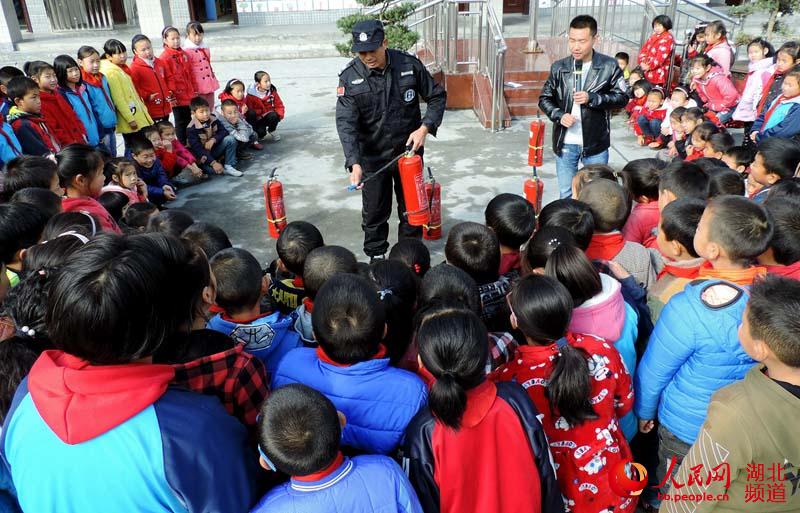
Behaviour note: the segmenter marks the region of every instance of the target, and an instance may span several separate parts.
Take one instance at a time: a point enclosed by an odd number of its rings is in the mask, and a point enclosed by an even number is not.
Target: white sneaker
[[[243,176],[243,172],[240,171],[233,167],[229,165],[225,165],[224,168],[224,172],[225,174],[230,176],[239,177]]]
[[[273,142],[276,142],[281,140],[281,136],[275,132],[272,132],[270,135],[272,139]]]

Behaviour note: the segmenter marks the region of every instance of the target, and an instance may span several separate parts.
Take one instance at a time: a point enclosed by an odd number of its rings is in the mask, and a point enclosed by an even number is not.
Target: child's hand
[[[139,127],[138,128],[138,123],[134,120],[130,120],[132,121],[128,122],[129,126],[132,130],[137,131]]]
[[[223,173],[224,171],[223,165],[216,161],[213,161],[211,165],[214,172],[219,175]]]
[[[203,174],[203,171],[194,163],[193,163],[188,166],[191,172],[191,173],[194,178],[202,178]]]
[[[669,150],[674,151],[675,149],[675,143],[674,141],[670,141],[667,146]]]
[[[211,150],[215,144],[217,139],[211,138],[204,144],[205,149],[207,150]]]
[[[661,130],[660,129],[661,134],[665,136],[670,136],[669,127],[665,125],[667,124],[662,123]]]
[[[170,185],[164,185],[162,188],[164,195],[166,200],[174,200],[176,197],[175,191],[173,189]]]
[[[755,142],[758,134],[758,132],[754,131],[753,133],[752,131],[749,137],[753,142]]]
[[[654,421],[652,420],[640,419],[639,422],[639,431],[643,433],[649,433],[654,427]]]
[[[609,260],[607,264],[612,274],[617,278],[621,280],[630,277],[631,275],[622,265],[615,261]]]
[[[162,139],[162,141],[164,148],[167,152],[171,152],[173,151],[173,147],[171,141],[169,141]]]
[[[244,115],[248,110],[248,109],[247,105],[242,105],[241,110],[241,114]]]
[[[153,101],[160,95],[157,93],[152,93],[149,97],[149,101]]]

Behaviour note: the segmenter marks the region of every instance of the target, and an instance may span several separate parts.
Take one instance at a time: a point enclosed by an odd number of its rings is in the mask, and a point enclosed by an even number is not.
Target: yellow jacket
[[[123,69],[103,58],[100,62],[100,71],[107,79],[113,102],[116,108],[117,118],[117,132],[124,134],[134,132],[142,128],[153,124],[153,120],[149,114],[146,107],[136,91],[131,78]],[[134,130],[129,126],[129,121],[136,121],[138,129]]]

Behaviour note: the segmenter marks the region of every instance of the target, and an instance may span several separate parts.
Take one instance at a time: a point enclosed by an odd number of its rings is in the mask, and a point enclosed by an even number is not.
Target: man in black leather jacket
[[[576,173],[579,160],[584,164],[607,164],[610,141],[610,111],[626,106],[628,99],[621,86],[625,83],[622,72],[614,58],[594,51],[593,46],[597,39],[597,22],[589,15],[579,15],[571,21],[568,36],[571,55],[554,63],[540,94],[539,107],[553,122],[553,150],[556,155],[558,185],[561,198],[570,197],[572,179]]]

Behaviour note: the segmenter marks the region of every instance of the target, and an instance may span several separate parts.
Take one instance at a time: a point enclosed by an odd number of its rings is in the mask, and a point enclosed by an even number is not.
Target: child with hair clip
[[[782,92],[769,106],[765,111],[761,113],[752,125],[749,138],[752,142],[757,143],[767,138],[774,137],[789,139],[795,138],[800,132],[800,67],[786,73],[781,88]]]
[[[186,25],[186,38],[183,45],[184,50],[189,59],[194,86],[195,93],[205,99],[209,106],[214,106],[214,95],[219,86],[219,82],[215,75],[210,62],[211,58],[210,49],[204,42],[204,29],[200,22],[192,21]]]
[[[388,256],[388,260],[396,260],[401,262],[412,270],[416,276],[420,279],[424,278],[425,274],[430,270],[430,252],[425,244],[418,239],[412,238],[400,239],[391,249]]]
[[[37,83],[39,90],[39,95],[41,103],[41,115],[47,121],[47,126],[61,147],[74,143],[85,144],[87,140],[86,130],[70,104],[58,91],[58,79],[53,66],[43,61],[27,62],[24,67],[26,74]]]
[[[218,97],[220,104],[226,100],[230,100],[235,103],[240,115],[245,116],[249,111],[245,98],[245,86],[242,80],[235,78],[230,80],[226,83],[225,87]]]
[[[135,165],[130,161],[120,158],[113,158],[104,165],[104,174],[106,178],[106,183],[101,190],[101,194],[108,192],[120,192],[126,195],[129,199],[129,205],[147,201],[147,184],[138,176]]]
[[[632,458],[631,451],[620,426],[620,419],[633,408],[633,392],[631,378],[618,351],[601,338],[573,331],[570,324],[574,303],[569,291],[554,278],[533,274],[521,279],[509,295],[512,324],[525,335],[526,344],[518,347],[516,360],[492,373],[494,381],[522,383],[537,409],[543,416],[542,423],[552,453],[561,492],[569,511],[603,510],[627,512],[635,510],[637,501],[628,497],[620,497],[607,487],[610,473],[621,463]]]
[[[117,117],[116,131],[123,135],[126,152],[132,136],[142,128],[153,124],[153,120],[148,111],[134,84],[128,67],[126,63],[127,57],[127,50],[123,43],[115,39],[109,39],[104,46],[104,51],[100,64],[100,72],[107,80]]]
[[[658,149],[662,146],[658,139],[661,131],[661,126],[666,116],[667,110],[664,106],[664,91],[659,87],[654,87],[647,95],[647,99],[638,116],[634,127],[634,131],[637,135],[637,141],[640,146],[646,145],[653,149]]]
[[[177,137],[182,144],[186,144],[186,130],[191,118],[190,104],[191,100],[196,94],[189,58],[181,47],[181,38],[179,30],[171,25],[162,30],[163,50],[159,58],[165,67],[165,83],[174,94],[174,103],[172,109]]]
[[[800,143],[790,139],[770,138],[759,143],[749,176],[761,187],[756,193],[751,195],[751,199],[758,203],[763,203],[773,185],[780,180],[793,177],[797,174],[800,164]]]
[[[168,119],[175,101],[174,94],[166,82],[167,71],[162,61],[154,55],[151,40],[143,34],[138,34],[133,37],[131,45],[134,53],[134,57],[130,66],[130,74],[137,91],[154,122]]]
[[[658,159],[651,158],[631,160],[620,172],[623,184],[634,203],[631,213],[622,230],[623,238],[649,247],[655,236],[654,231],[658,225],[659,215],[658,202],[659,174],[666,164]]]
[[[275,132],[277,125],[285,117],[285,107],[276,87],[272,84],[270,75],[264,71],[257,71],[254,75],[254,83],[247,89],[246,103],[249,108],[245,118],[254,128],[262,140],[267,135],[271,135],[273,141],[280,141],[280,135]]]
[[[572,183],[572,194],[571,198],[576,200],[584,186],[594,180],[599,179],[604,179],[614,181],[618,181],[618,173],[611,167],[605,164],[589,164],[582,167],[573,178]]]
[[[690,86],[698,95],[705,109],[714,113],[720,124],[723,125],[729,121],[733,115],[734,110],[741,96],[730,78],[729,72],[727,72],[708,55],[703,54],[696,57],[691,60],[692,81]]]
[[[400,262],[392,260],[377,260],[370,265],[367,272],[367,277],[376,285],[381,303],[386,313],[386,323],[387,331],[383,341],[387,348],[387,354],[392,365],[398,365],[410,346],[413,333],[413,324],[408,320],[413,319],[416,309],[419,281],[411,270]]]
[[[416,415],[407,428],[402,449],[403,462],[425,512],[457,513],[544,512],[562,512],[564,504],[554,473],[546,436],[538,417],[539,413],[518,383],[496,383],[486,377],[485,364],[487,358],[486,329],[475,313],[459,307],[443,306],[424,313],[416,332],[420,363],[434,378],[427,405]]]
[[[800,64],[800,44],[796,41],[786,41],[777,51],[775,57],[775,64],[770,75],[764,83],[756,111],[756,118],[765,112],[782,91],[782,85],[785,75],[797,65]]]
[[[97,147],[100,143],[98,123],[93,111],[86,87],[82,82],[81,69],[73,58],[67,55],[58,55],[54,61],[54,68],[59,86],[58,91],[69,103],[82,124],[86,134],[86,141],[90,146]]]
[[[4,66],[0,68],[0,116],[7,117],[9,110],[13,105],[13,101],[8,97],[7,86],[12,79],[18,77],[24,77],[25,75],[23,71],[13,66]]]
[[[507,193],[503,193],[493,198],[489,203],[484,211],[485,223],[497,236],[500,246],[501,256],[500,260],[499,275],[504,275],[513,270],[520,272],[520,247],[530,239],[534,231],[536,223],[536,215],[532,205],[524,198],[518,195]]]
[[[110,88],[107,79],[100,72],[100,54],[95,48],[88,46],[81,46],[77,53],[77,61],[81,68],[81,83],[86,89],[91,108],[97,123],[98,134],[101,145],[111,157],[115,157],[117,153],[116,138],[115,134],[117,123],[116,107],[112,99]]]
[[[122,233],[117,224],[108,212],[95,200],[100,194],[105,181],[104,170],[104,164],[101,154],[95,149],[86,145],[69,145],[56,155],[60,184],[65,190],[65,196],[63,200],[63,212],[78,211],[87,212],[97,217],[103,230],[118,233]]]
[[[732,120],[744,122],[744,135],[750,134],[752,125],[756,118],[758,102],[763,88],[771,73],[771,69],[774,64],[775,50],[771,43],[761,37],[757,37],[748,43],[747,49],[749,61],[746,83],[739,102],[732,116]],[[745,140],[742,144],[753,146]]]

